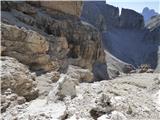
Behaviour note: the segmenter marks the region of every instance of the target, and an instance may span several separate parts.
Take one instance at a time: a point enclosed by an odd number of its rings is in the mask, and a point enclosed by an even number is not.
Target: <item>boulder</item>
[[[4,112],[2,117],[4,118],[2,119],[18,119],[23,120],[27,119],[38,120],[36,119],[45,120],[60,120],[65,119],[65,118],[67,114],[66,109],[67,109],[65,104],[63,102],[59,103],[56,103],[46,104],[46,99],[38,99],[31,101],[28,105],[27,103],[25,104],[20,105],[16,106],[15,106],[8,111]]]
[[[53,65],[51,61],[50,60],[50,56],[46,54],[49,48],[49,44],[46,39],[45,37],[34,31],[25,29],[26,28],[19,28],[15,26],[10,25],[2,24],[2,44],[5,48],[6,49],[2,51],[2,55],[5,55],[13,57],[17,59],[24,64],[29,65],[31,69],[36,70],[41,70],[48,71],[52,69],[53,67]]]
[[[66,74],[70,76],[72,78],[76,79],[80,82],[92,82],[93,80],[93,74],[90,70],[86,69],[83,69],[79,67],[71,65],[70,66],[69,64],[68,69]]]
[[[52,72],[48,72],[44,74],[42,74],[38,76],[36,76],[37,87],[39,90],[39,97],[42,98],[46,97],[50,91],[53,87],[53,84],[58,81],[60,77],[60,73],[55,71],[50,71]]]
[[[56,84],[56,87],[49,92],[47,99],[47,103],[54,102],[56,102],[60,100],[63,100],[64,97],[69,96],[72,98],[76,96],[76,86],[78,83],[77,79],[71,78],[70,76],[63,74],[61,74],[60,78]]]
[[[36,83],[35,83],[31,73],[30,72],[26,66],[20,63],[15,59],[10,57],[1,57],[1,61],[2,65],[1,70],[1,86],[2,94],[4,94],[7,89],[11,89],[12,91],[20,96],[24,96],[28,101],[36,98],[37,96],[38,98],[38,89],[36,89]]]
[[[120,73],[129,73],[133,70],[135,69],[133,65],[132,67],[132,65],[122,61],[111,54],[107,51],[105,51],[106,57],[107,71],[109,78],[114,78],[120,75]]]

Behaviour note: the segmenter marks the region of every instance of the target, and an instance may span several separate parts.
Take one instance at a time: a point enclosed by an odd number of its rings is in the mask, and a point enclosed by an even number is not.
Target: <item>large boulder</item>
[[[70,77],[70,76],[63,74],[61,74],[60,78],[57,82],[55,87],[49,92],[47,99],[47,103],[54,102],[56,102],[60,100],[63,100],[63,98],[68,96],[74,98],[72,97],[76,97],[77,93],[76,92],[76,85],[78,85],[78,80]]]
[[[76,79],[80,82],[92,82],[93,80],[93,74],[90,70],[86,69],[83,69],[79,67],[71,65],[70,66],[69,64],[68,69],[66,74],[70,76],[72,78]]]
[[[134,66],[132,66],[132,65],[122,61],[119,59],[115,57],[111,54],[109,52],[105,51],[106,57],[107,71],[109,78],[114,78],[119,76],[121,72],[122,73],[130,73],[133,69],[134,71]]]
[[[25,29],[26,28],[19,28],[15,26],[4,24],[3,23],[1,27],[2,31],[2,47],[3,45],[6,49],[2,51],[2,55],[5,55],[13,57],[17,59],[24,64],[29,65],[31,69],[36,70],[41,70],[48,71],[52,69],[53,67],[53,65],[51,61],[50,62],[50,57],[47,53],[47,52],[49,48],[49,44],[46,39],[45,37],[34,31]]]
[[[36,89],[36,84],[34,80],[35,79],[30,72],[26,66],[20,63],[15,59],[10,57],[1,57],[1,61],[2,65],[1,70],[1,86],[2,94],[4,94],[7,89],[11,89],[11,91],[19,95],[20,96],[24,96],[27,100],[31,100],[36,98],[37,96],[38,98],[38,89]]]

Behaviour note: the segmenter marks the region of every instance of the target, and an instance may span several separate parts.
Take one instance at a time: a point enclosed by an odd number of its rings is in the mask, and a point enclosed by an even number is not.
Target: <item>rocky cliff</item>
[[[77,65],[92,70],[92,66],[97,62],[100,63],[104,63],[104,54],[101,45],[101,37],[99,33],[96,29],[89,25],[85,24],[80,21],[78,17],[80,14],[80,9],[82,5],[77,4],[80,2],[68,2],[66,4],[59,2],[51,2],[52,4],[45,2],[45,4],[40,3],[41,5],[39,6],[38,2],[2,2],[3,6],[2,7],[2,22],[6,24],[2,24],[2,45],[5,49],[2,51],[2,55],[6,55],[11,56],[16,58],[23,63],[29,65],[31,69],[40,72],[54,70],[59,70],[64,72],[67,68],[68,64]],[[47,7],[52,10],[51,6],[56,9],[50,11],[46,10],[46,6]],[[72,6],[79,10],[74,13],[73,12]],[[65,4],[68,10],[62,9]],[[8,33],[11,36],[7,36]]]
[[[120,16],[119,13],[119,9],[116,7],[106,4],[105,5],[105,1],[90,2],[86,1],[85,3],[84,1],[84,8],[82,12],[81,18],[92,24],[98,29],[101,31],[102,36],[103,46],[106,52],[105,51],[107,60],[106,58],[108,72],[110,77],[112,77],[119,72],[123,72],[126,73],[136,68],[142,64],[147,64],[151,65],[152,68],[155,69],[157,65],[157,58],[158,54],[157,54],[159,43],[152,42],[155,41],[159,41],[159,32],[160,31],[156,30],[153,32],[147,28],[145,27],[143,17],[142,15],[138,13],[133,10],[122,8]],[[151,22],[152,26],[153,24],[156,29],[159,29],[158,22],[159,21],[155,20],[157,22]],[[96,12],[91,12],[94,11]]]
[[[121,15],[119,9],[119,8],[113,6],[105,3],[105,1],[88,1],[84,2],[83,10],[81,15],[81,19],[90,23],[100,30],[101,31],[107,31],[113,28],[135,28],[140,29],[144,27],[144,23],[143,16],[133,10],[128,9],[124,9],[124,7],[121,11]]]

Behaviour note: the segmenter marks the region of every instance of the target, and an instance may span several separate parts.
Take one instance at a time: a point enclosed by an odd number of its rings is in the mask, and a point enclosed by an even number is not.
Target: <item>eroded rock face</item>
[[[11,89],[11,91],[19,95],[20,96],[24,96],[27,100],[31,100],[36,98],[37,96],[38,98],[38,89],[36,89],[36,84],[32,75],[26,66],[20,63],[15,59],[10,57],[1,57],[1,61],[2,65],[1,70],[1,86],[2,94],[4,94],[7,89]]]
[[[81,15],[81,11],[83,6],[82,1],[40,1],[40,5],[45,8],[50,9],[52,11],[56,11],[54,10],[59,11],[60,11],[65,13],[77,16],[80,16]]]
[[[68,64],[72,64],[73,65],[78,66],[92,70],[92,67],[95,62],[103,63],[104,64],[105,62],[103,49],[101,43],[101,36],[99,32],[92,26],[85,24],[82,23],[77,16],[73,15],[70,15],[59,11],[53,10],[50,12],[47,11],[42,7],[35,2],[23,2],[19,3],[15,2],[14,4],[20,4],[25,7],[27,3],[28,4],[35,10],[35,14],[30,14],[22,11],[26,11],[28,10],[24,10],[18,9],[12,5],[7,4],[3,7],[7,7],[13,8],[12,9],[8,11],[7,8],[4,8],[2,12],[2,22],[20,27],[23,27],[33,31],[37,31],[38,36],[43,39],[40,41],[46,41],[43,45],[48,44],[46,49],[40,54],[37,53],[36,58],[33,59],[38,59],[37,61],[30,59],[29,60],[25,59],[26,60],[24,63],[32,60],[31,64],[32,68],[34,68],[34,70],[40,69],[51,70],[52,67],[55,70],[65,71],[66,72]],[[19,53],[23,50],[19,50],[20,52],[18,53],[13,53],[17,55],[12,55],[17,57]],[[4,53],[8,55],[10,55],[9,52],[2,52]],[[52,66],[51,68],[51,64],[50,60],[52,60]],[[60,5],[60,2],[56,2],[56,3]],[[49,3],[45,1],[47,5]],[[42,47],[38,47],[39,50]],[[33,58],[36,55],[32,55]],[[38,63],[36,64],[32,64],[33,63]]]
[[[69,20],[63,20],[49,26],[48,29],[50,32],[56,36],[61,37],[65,37],[65,38],[67,41],[69,51],[68,51],[67,55],[69,63],[70,64],[77,66],[81,66],[80,67],[92,69],[93,64],[97,61],[101,63],[104,63],[104,54],[103,49],[101,43],[101,37],[99,32],[94,28],[88,25],[85,25],[83,24],[79,21],[74,21],[67,19]],[[67,53],[67,49],[63,49],[66,51]]]
[[[41,70],[48,71],[52,69],[53,67],[53,65],[50,60],[50,56],[46,54],[49,48],[49,43],[45,40],[47,39],[36,32],[31,30],[27,30],[23,28],[19,28],[15,26],[10,25],[2,24],[2,45],[7,49],[3,50],[2,55],[5,55],[13,57],[17,59],[21,62],[27,65],[29,65],[32,70]]]

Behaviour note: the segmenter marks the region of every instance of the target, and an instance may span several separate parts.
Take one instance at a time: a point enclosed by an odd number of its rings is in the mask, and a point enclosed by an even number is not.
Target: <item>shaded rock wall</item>
[[[155,44],[157,44],[157,64],[155,72],[160,72],[160,15],[156,15],[158,16],[153,17],[147,22],[146,27],[150,30],[150,34],[146,35],[146,40],[152,39],[152,42]]]
[[[136,12],[136,11],[128,9],[124,9],[124,7],[121,12],[121,15],[119,15],[119,8],[105,3],[105,1],[85,1],[84,3],[83,10],[81,15],[81,19],[90,23],[96,27],[101,31],[106,31],[111,29],[115,27],[116,28],[131,28],[140,29],[144,27],[144,23],[143,16]]]
[[[154,30],[147,30],[149,29],[144,26],[144,23],[143,16],[133,10],[123,8],[120,15],[119,16],[119,11],[116,7],[106,4],[105,5],[105,1],[96,1],[98,2],[85,1],[81,17],[81,19],[93,25],[98,29],[100,30],[103,37],[102,40],[104,49],[110,54],[106,54],[108,67],[111,65],[114,70],[121,72],[127,72],[123,68],[128,69],[127,64],[131,64],[132,65],[136,68],[142,64],[147,64],[151,65],[152,68],[156,68],[158,61],[158,53],[157,55],[158,47],[159,43],[158,43],[160,34],[158,26],[158,20],[154,20],[153,24],[149,26],[154,26]],[[114,58],[118,59],[120,60],[115,60]],[[122,64],[126,62],[126,65]]]

